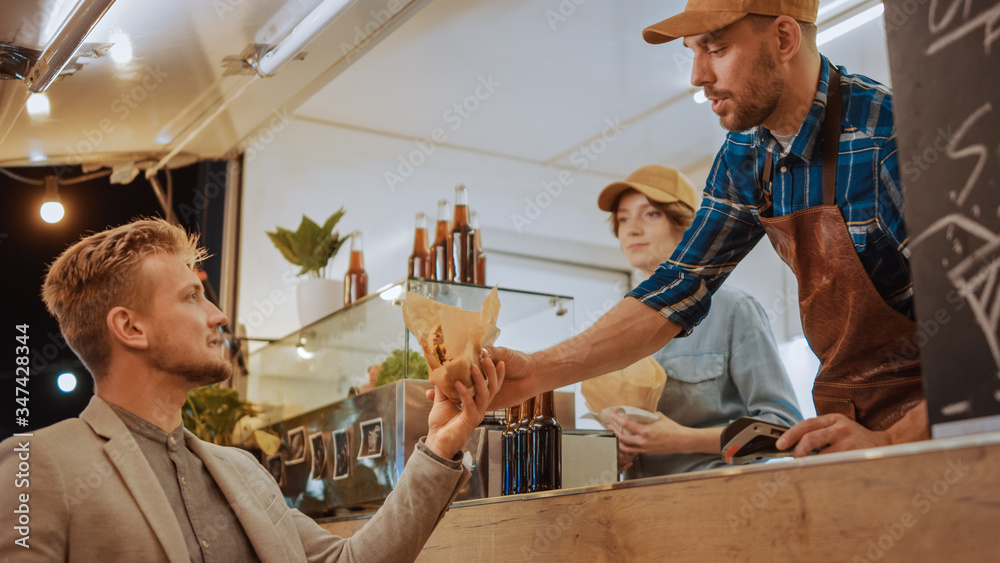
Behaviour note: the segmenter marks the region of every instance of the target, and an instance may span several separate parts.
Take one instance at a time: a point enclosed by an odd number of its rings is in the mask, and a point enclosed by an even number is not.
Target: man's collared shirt
[[[765,234],[759,217],[778,217],[823,204],[821,131],[828,90],[829,61],[821,55],[821,69],[814,103],[790,146],[784,151],[767,129],[759,126],[743,132],[729,133],[716,158],[707,181],[702,206],[670,259],[659,267],[653,275],[628,294],[655,309],[681,327],[684,336],[707,315],[712,294]],[[840,66],[843,97],[836,194],[836,203],[840,209],[861,262],[880,296],[895,309],[913,319],[908,240],[903,219],[903,202],[899,181],[895,133],[890,89],[864,76],[847,74]],[[763,172],[765,158],[773,158],[773,180],[769,194]]]
[[[175,514],[186,541],[188,551],[192,562],[235,561],[260,561],[254,549],[228,501],[199,457],[187,447],[183,425],[168,434],[155,425],[120,407],[108,403],[132,434],[157,478]]]

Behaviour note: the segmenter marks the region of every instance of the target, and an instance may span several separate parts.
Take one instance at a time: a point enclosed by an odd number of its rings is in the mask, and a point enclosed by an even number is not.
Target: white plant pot
[[[344,301],[344,285],[343,281],[319,278],[308,278],[300,281],[297,287],[297,303],[300,326],[306,326],[326,316],[343,307]]]

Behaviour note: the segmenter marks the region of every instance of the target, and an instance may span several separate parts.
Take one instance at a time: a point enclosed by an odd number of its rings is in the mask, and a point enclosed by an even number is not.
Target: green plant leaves
[[[295,232],[278,226],[274,232],[266,232],[274,245],[289,262],[301,268],[298,276],[309,274],[315,277],[323,277],[323,270],[349,237],[342,238],[333,230],[345,213],[343,206],[327,219],[322,226],[303,214],[301,223]]]
[[[232,435],[238,421],[245,416],[257,414],[252,404],[240,399],[237,390],[210,385],[196,388],[188,392],[187,398],[182,410],[182,417],[185,428],[203,440],[221,445],[230,445]]]

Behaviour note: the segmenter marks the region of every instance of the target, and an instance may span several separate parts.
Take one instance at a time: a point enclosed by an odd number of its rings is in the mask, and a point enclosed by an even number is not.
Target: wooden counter
[[[699,561],[860,561],[1000,561],[1000,432],[859,451],[816,456],[805,459],[638,480],[593,487],[455,503],[429,540],[418,560],[431,562],[514,561]],[[337,535],[350,536],[368,520],[364,518],[321,520],[319,524]]]

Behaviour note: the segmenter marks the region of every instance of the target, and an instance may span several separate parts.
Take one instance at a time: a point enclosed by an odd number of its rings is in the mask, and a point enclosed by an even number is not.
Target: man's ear
[[[119,306],[111,309],[107,315],[106,320],[109,332],[113,340],[131,349],[147,349],[149,345],[148,336],[145,329],[145,324],[134,311],[125,307]]]
[[[798,23],[792,18],[788,16],[778,16],[772,24],[776,30],[777,46],[777,62],[780,64],[786,63],[800,50],[802,38],[801,30]]]

